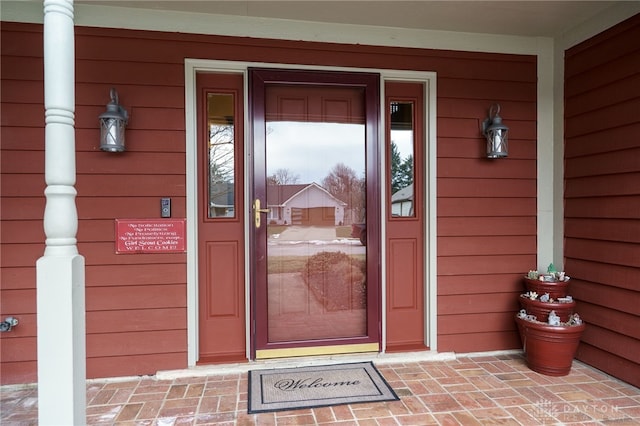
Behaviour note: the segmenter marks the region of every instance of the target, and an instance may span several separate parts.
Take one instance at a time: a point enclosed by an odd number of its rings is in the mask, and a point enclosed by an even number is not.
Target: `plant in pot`
[[[574,311],[576,303],[571,296],[552,298],[549,293],[541,295],[533,291],[529,291],[520,295],[520,306],[529,314],[536,316],[537,320],[548,323],[549,315],[552,311],[559,317],[561,322],[568,322]]]
[[[522,308],[516,316],[516,321],[523,345],[527,366],[534,371],[551,376],[563,376],[569,374],[574,356],[579,344],[585,326],[578,314],[573,312],[575,306],[575,302],[572,297],[567,295],[568,283],[570,278],[562,272],[556,272],[551,264],[546,274],[541,274],[536,271],[530,271],[524,279],[527,292],[520,296],[520,303]]]

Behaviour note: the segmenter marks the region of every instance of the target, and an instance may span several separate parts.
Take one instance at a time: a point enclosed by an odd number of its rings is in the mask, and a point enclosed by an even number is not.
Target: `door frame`
[[[271,68],[304,70],[361,72],[376,73],[380,74],[380,135],[384,138],[385,114],[385,97],[384,86],[386,81],[400,81],[423,82],[425,89],[425,148],[424,153],[426,186],[425,207],[425,260],[426,269],[424,286],[425,304],[425,342],[431,351],[437,351],[437,305],[436,186],[436,73],[427,71],[407,71],[367,68],[312,66],[271,63],[185,59],[185,112],[186,174],[187,304],[187,357],[188,367],[194,367],[198,360],[198,243],[197,214],[198,210],[197,147],[197,119],[196,72],[242,73],[244,81],[244,127],[249,130],[248,68]],[[251,212],[246,208],[242,215],[245,219],[245,300],[247,329],[245,335],[247,360],[251,359],[251,335],[250,324],[252,270],[251,265],[249,234],[251,222]],[[386,265],[382,261],[381,270],[381,298],[381,353],[385,353],[386,341],[386,300],[385,285]],[[245,174],[250,170],[250,132],[245,131]],[[382,184],[379,203],[381,217],[386,217],[386,189]],[[249,177],[245,182],[243,193],[246,207],[251,205],[250,198]],[[381,260],[386,258],[386,248],[383,243],[386,236],[385,227],[381,227]],[[383,165],[386,159],[384,139],[379,144],[379,159]],[[383,166],[380,177],[382,182],[387,176]]]

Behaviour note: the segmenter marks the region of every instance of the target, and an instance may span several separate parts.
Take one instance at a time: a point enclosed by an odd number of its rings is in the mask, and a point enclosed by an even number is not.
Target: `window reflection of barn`
[[[309,184],[269,185],[267,189],[267,204],[269,209],[268,218],[270,224],[287,225],[324,226],[339,226],[344,224],[345,218],[346,203],[338,199],[316,183]]]

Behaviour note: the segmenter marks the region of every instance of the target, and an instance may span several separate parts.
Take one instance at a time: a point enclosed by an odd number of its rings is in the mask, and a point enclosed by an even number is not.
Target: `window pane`
[[[390,102],[390,117],[391,129],[390,133],[391,141],[390,163],[391,167],[390,173],[391,179],[391,211],[393,217],[413,217],[415,213],[413,204],[414,196],[414,137],[413,102]]]
[[[341,87],[273,86],[267,88],[266,145],[266,167],[268,214],[268,342],[276,343],[361,337],[367,335],[366,246],[360,243],[360,230],[364,228],[364,218],[366,195],[366,127],[364,121],[364,92],[359,88]],[[352,236],[352,224],[359,222],[358,235]]]
[[[207,97],[207,110],[209,137],[209,162],[208,193],[209,203],[208,218],[223,217],[235,217],[235,188],[234,145],[235,139],[234,124],[235,120],[234,111],[234,94],[218,94],[210,93]]]

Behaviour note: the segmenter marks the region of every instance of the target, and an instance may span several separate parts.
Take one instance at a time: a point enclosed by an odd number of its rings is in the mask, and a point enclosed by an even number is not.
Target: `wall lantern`
[[[486,137],[487,143],[487,158],[500,158],[507,157],[508,153],[508,127],[502,123],[502,119],[499,115],[500,109],[500,104],[493,104],[489,110],[489,117],[482,122],[482,134]]]
[[[122,106],[118,104],[118,95],[115,89],[111,87],[110,94],[111,101],[106,106],[106,111],[99,116],[101,132],[100,145],[100,150],[111,152],[123,152],[125,149],[125,128],[128,121],[128,112]]]

